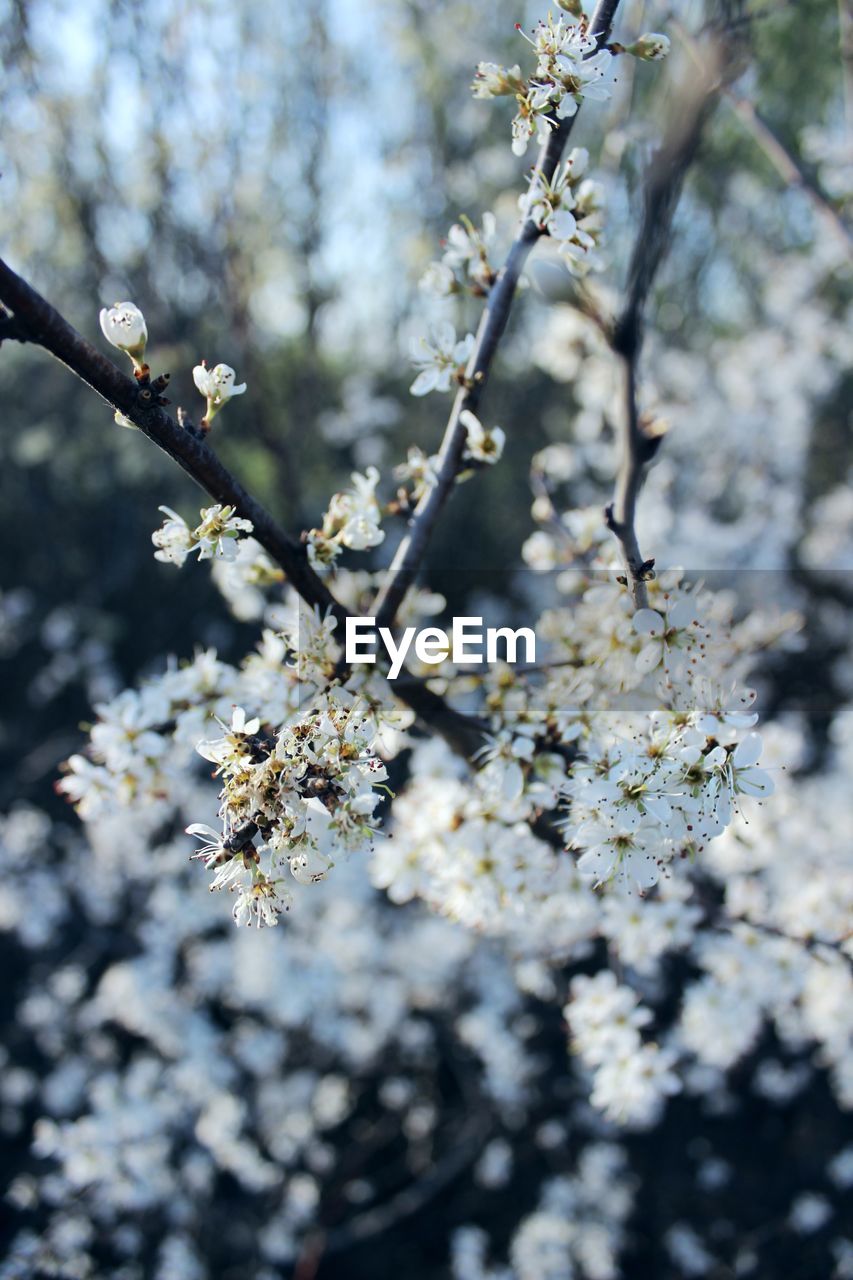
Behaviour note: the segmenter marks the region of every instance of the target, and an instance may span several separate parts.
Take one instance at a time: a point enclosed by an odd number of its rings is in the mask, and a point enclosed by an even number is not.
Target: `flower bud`
[[[582,0],[557,0],[558,7],[572,16],[579,19],[585,17]]]
[[[148,335],[145,320],[141,311],[132,302],[122,302],[109,309],[105,308],[100,311],[100,323],[103,334],[112,345],[125,352],[132,359],[135,369],[140,370],[144,367],[144,356]]]
[[[663,59],[669,54],[671,45],[669,38],[665,34],[655,33],[645,33],[633,44],[626,47],[626,52],[640,59],[651,61],[658,61]]]
[[[480,62],[476,69],[472,88],[475,98],[486,98],[516,94],[524,89],[525,83],[518,65],[508,69],[492,62]]]

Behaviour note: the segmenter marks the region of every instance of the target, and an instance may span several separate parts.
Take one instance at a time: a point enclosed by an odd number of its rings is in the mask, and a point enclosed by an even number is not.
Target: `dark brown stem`
[[[625,390],[622,429],[621,460],[617,477],[613,503],[606,508],[605,517],[608,526],[620,542],[628,576],[628,582],[636,609],[648,607],[646,581],[652,574],[655,560],[645,560],[640,550],[635,528],[636,505],[646,466],[656,450],[660,439],[647,436],[641,429],[637,402],[636,363],[632,357],[625,357],[623,374]]]
[[[113,409],[120,412],[179,464],[186,473],[218,503],[232,505],[238,515],[252,522],[254,537],[284,571],[290,584],[307,604],[329,612],[343,624],[349,612],[338,602],[309,564],[305,547],[285,532],[261,504],[251,496],[221,462],[204,437],[188,424],[182,426],[159,403],[155,384],[127,376],[77,332],[52,305],[0,259],[0,302],[14,314],[0,316],[0,335],[42,346],[101,396]],[[407,704],[427,727],[443,736],[455,751],[469,759],[482,746],[483,727],[479,721],[456,711],[424,684],[411,676],[395,681],[392,692]]]
[[[158,404],[151,388],[126,375],[70,325],[58,311],[0,259],[0,301],[14,313],[14,319],[28,341],[46,349],[99,394],[114,410],[118,410],[180,465],[185,472],[217,502],[233,506],[238,514],[252,522],[255,537],[285,572],[289,581],[307,603],[332,612],[339,620],[346,614],[308,563],[306,549],[286,533],[223,465],[206,441],[180,424]]]

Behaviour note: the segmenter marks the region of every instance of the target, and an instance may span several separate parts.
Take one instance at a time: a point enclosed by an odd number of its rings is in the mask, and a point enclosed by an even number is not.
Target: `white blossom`
[[[100,324],[103,334],[112,345],[125,352],[131,359],[136,369],[141,370],[144,364],[144,358],[148,335],[144,316],[137,306],[131,302],[120,302],[109,308],[102,308],[99,315]]]
[[[236,386],[236,373],[230,366],[221,363],[208,370],[205,361],[193,368],[193,378],[196,388],[206,400],[206,412],[201,425],[209,427],[214,417],[229,400],[245,393],[247,386],[245,382]]]
[[[422,338],[412,343],[411,355],[412,361],[420,370],[410,389],[412,395],[423,396],[434,390],[446,392],[451,389],[452,382],[462,377],[474,346],[474,334],[469,334],[458,340],[452,323],[443,322],[434,327],[429,338]]]
[[[237,557],[241,535],[252,533],[253,525],[249,520],[234,515],[234,507],[217,505],[201,510],[201,522],[192,531],[182,517],[164,505],[159,508],[167,517],[162,526],[152,534],[152,541],[156,548],[155,559],[181,567],[191,553],[197,553],[199,560],[216,559],[231,561]]]
[[[375,494],[380,477],[378,470],[370,466],[364,474],[353,473],[351,489],[333,495],[320,529],[312,529],[307,536],[309,559],[313,567],[320,569],[332,564],[345,547],[358,551],[368,550],[381,544],[386,535],[380,526],[382,515]]]
[[[465,457],[475,461],[492,465],[499,461],[503,453],[505,442],[505,434],[500,427],[485,428],[476,416],[470,410],[463,410],[460,415],[460,421],[466,429],[466,440]]]

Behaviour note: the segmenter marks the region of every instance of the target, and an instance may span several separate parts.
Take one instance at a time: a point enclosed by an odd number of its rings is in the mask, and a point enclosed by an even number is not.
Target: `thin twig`
[[[839,238],[848,252],[853,245],[853,232],[845,222],[814,174],[807,171],[800,160],[794,156],[766,122],[761,117],[752,103],[728,90],[725,96],[735,112],[785,182],[791,186],[800,188],[809,198],[818,216],[822,218],[828,229]]]
[[[651,162],[644,184],[643,216],[632,253],[624,304],[610,337],[611,345],[622,361],[624,390],[620,458],[613,501],[605,510],[605,521],[620,543],[634,604],[638,608],[648,607],[647,580],[652,575],[654,559],[646,559],[640,549],[635,526],[637,500],[647,466],[655,455],[663,437],[649,433],[643,426],[638,403],[638,367],[643,344],[645,311],[654,279],[670,245],[673,221],[687,171],[695,156],[705,126],[717,102],[720,86],[721,49],[715,40],[699,65],[699,73],[678,99],[664,141]]]
[[[829,939],[813,934],[800,936],[789,933],[775,925],[748,917],[734,916],[721,912],[714,923],[719,930],[734,933],[738,927],[755,930],[770,937],[789,942],[803,948],[820,959],[826,959],[820,953],[828,951],[853,968],[853,957],[843,948],[850,940],[850,934],[838,939]]]
[[[437,520],[453,489],[462,464],[467,435],[461,416],[465,410],[476,412],[495,355],[506,328],[518,282],[529,253],[542,234],[536,223],[527,216],[522,222],[503,266],[489,294],[466,371],[465,382],[456,395],[438,454],[436,480],[419,501],[411,518],[409,530],[396,552],[383,587],[378,594],[372,610],[379,626],[390,626],[421,564]],[[578,114],[558,124],[544,147],[536,167],[536,172],[548,181],[553,177]],[[596,50],[606,43],[619,0],[599,0],[590,22],[590,30],[596,39]]]

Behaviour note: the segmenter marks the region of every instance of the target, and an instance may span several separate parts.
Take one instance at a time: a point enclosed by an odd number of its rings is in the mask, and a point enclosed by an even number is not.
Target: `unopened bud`
[[[666,35],[658,33],[645,33],[633,44],[626,47],[626,52],[642,60],[657,61],[664,59],[670,52],[671,44],[669,39]]]

